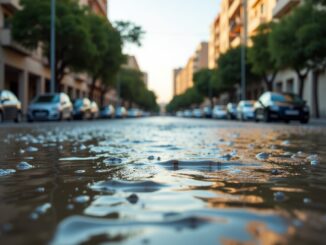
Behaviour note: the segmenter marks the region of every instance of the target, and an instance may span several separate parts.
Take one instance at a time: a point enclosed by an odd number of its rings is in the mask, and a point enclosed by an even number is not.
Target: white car
[[[72,118],[72,114],[73,106],[71,102],[69,96],[64,93],[54,93],[50,94],[45,94],[37,96],[31,103],[28,108],[27,117],[29,122],[37,121],[52,120],[63,120]]]
[[[92,101],[91,104],[91,118],[93,119],[97,119],[99,116],[99,108],[96,102],[94,101]]]
[[[213,118],[218,119],[226,119],[227,117],[227,111],[225,106],[220,105],[216,105],[213,109],[213,115],[212,113]]]
[[[196,118],[200,118],[204,117],[204,113],[203,112],[200,108],[197,108],[193,110],[192,115],[192,116]]]
[[[125,118],[127,116],[127,112],[125,108],[126,107],[121,106],[123,107],[117,107],[115,110],[115,117],[118,118]]]
[[[184,117],[188,117],[186,118],[192,117],[192,113],[191,110],[185,110],[183,113]]]
[[[246,100],[244,101],[240,101],[237,107],[237,117],[238,119],[243,121],[250,120],[254,120],[255,118],[255,111],[254,107],[255,101]]]
[[[113,118],[115,113],[115,109],[112,105],[108,105],[103,107],[102,108],[100,112],[101,119],[102,118]]]

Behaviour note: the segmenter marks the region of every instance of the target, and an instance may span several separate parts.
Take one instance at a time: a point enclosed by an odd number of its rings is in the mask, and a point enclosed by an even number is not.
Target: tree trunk
[[[313,84],[312,82],[313,90],[313,106],[314,114],[316,118],[320,118],[319,107],[318,89],[319,71],[320,70],[314,70],[313,73]]]
[[[89,95],[89,99],[92,100],[94,99],[94,94],[96,85],[96,81],[97,79],[98,78],[94,77],[93,76],[92,81]]]
[[[296,69],[295,71],[296,71],[299,81],[299,95],[302,99],[303,95],[304,88],[305,82],[305,80],[308,74],[309,70],[308,70],[302,74],[303,73],[299,72],[301,71]]]

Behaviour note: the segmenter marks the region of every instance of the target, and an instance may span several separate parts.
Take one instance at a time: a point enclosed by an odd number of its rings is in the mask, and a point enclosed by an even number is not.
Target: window
[[[260,9],[260,13],[263,14],[264,12],[264,4],[261,4]]]
[[[11,20],[10,16],[6,13],[4,13],[3,28],[6,29],[10,29],[11,27]]]
[[[288,79],[286,82],[286,92],[291,93],[295,92],[294,91],[294,80],[292,79]]]
[[[282,92],[283,88],[283,85],[281,81],[279,82],[277,82],[276,85],[276,92]]]

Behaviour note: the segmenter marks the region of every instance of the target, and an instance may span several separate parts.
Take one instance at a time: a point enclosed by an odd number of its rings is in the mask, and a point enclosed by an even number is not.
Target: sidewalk
[[[321,126],[326,127],[326,118],[318,118],[320,119],[315,118],[311,118],[309,124],[309,125],[312,124],[310,125]]]

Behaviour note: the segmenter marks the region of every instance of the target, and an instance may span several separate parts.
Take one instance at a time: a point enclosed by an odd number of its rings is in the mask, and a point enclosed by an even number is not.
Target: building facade
[[[0,89],[8,89],[15,93],[22,103],[23,109],[25,111],[30,101],[37,95],[43,93],[50,92],[50,80],[51,74],[49,66],[49,61],[43,56],[41,47],[32,51],[26,49],[14,41],[12,37],[10,18],[18,11],[20,10],[19,0],[0,0]],[[65,92],[73,99],[81,97],[85,97],[89,95],[90,79],[86,74],[75,74],[67,71],[62,83],[62,91]],[[107,4],[106,0],[80,0],[80,5],[88,5],[96,13],[106,17],[107,15]],[[100,101],[100,94],[98,93],[95,100]],[[99,81],[97,86],[101,86]]]
[[[225,52],[230,48],[238,46],[242,43],[244,30],[243,25],[244,4],[242,0],[222,0],[219,13],[212,24],[210,29],[209,52],[209,69],[217,68],[217,60],[221,54]],[[264,23],[267,23],[273,20],[276,21],[290,13],[294,8],[303,3],[303,0],[247,0],[247,24],[248,38],[245,43],[250,46],[251,42],[250,37],[255,35],[259,26]],[[282,70],[277,75],[274,84],[273,91],[298,93],[299,83],[297,76],[293,70]],[[320,74],[318,88],[319,86],[319,106],[321,115],[326,118],[326,98],[322,96],[326,91],[326,74],[325,71]],[[311,73],[306,77],[303,99],[306,100],[313,112],[314,110],[312,87],[312,75]],[[252,99],[257,99],[260,94],[266,89],[261,81],[256,82],[247,87],[247,98]],[[223,102],[228,100],[227,96],[223,95]],[[240,94],[239,88],[237,93]]]
[[[173,72],[173,91],[174,95],[178,95],[184,93],[187,89],[192,87],[193,85],[193,75],[198,71],[201,69],[208,68],[208,44],[207,42],[203,42],[198,45],[198,46],[195,52],[189,59],[185,67],[176,69]]]

